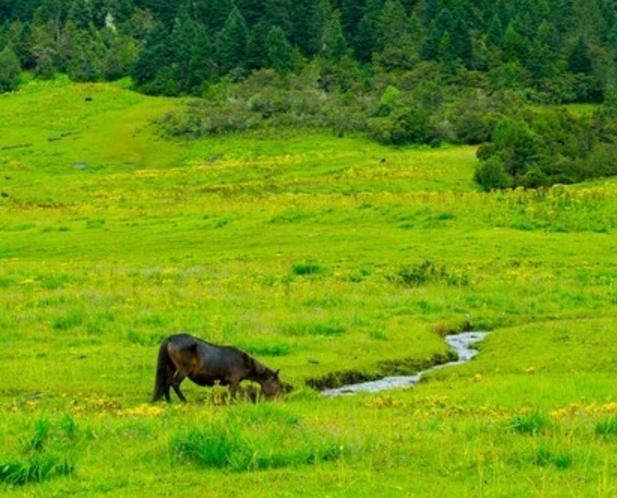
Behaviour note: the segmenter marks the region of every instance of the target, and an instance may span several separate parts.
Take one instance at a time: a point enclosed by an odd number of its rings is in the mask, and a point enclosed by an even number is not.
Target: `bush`
[[[617,175],[617,118],[606,106],[590,117],[585,115],[578,117],[565,111],[545,109],[535,112],[523,112],[519,118],[503,118],[494,129],[491,143],[481,146],[476,153],[480,163],[475,170],[475,179],[484,190],[514,187],[536,188],[561,183],[567,184],[594,178]]]
[[[369,121],[369,125],[373,139],[385,144],[426,143],[429,141],[429,114],[420,107],[401,107],[394,110],[386,117],[374,118]]]
[[[506,171],[504,162],[498,156],[494,156],[486,160],[480,162],[476,168],[474,178],[477,183],[486,191],[511,187],[513,183],[512,178]]]
[[[21,66],[19,60],[13,50],[7,45],[0,53],[0,93],[4,92],[13,91],[17,89],[20,80]]]

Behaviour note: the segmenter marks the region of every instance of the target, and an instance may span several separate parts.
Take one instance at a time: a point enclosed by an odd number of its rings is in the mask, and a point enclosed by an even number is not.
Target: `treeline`
[[[381,74],[394,72],[402,75],[428,63],[431,71],[447,78],[456,75],[474,85],[492,90],[513,88],[538,101],[600,101],[617,55],[617,3],[609,0],[177,0],[0,0],[0,47],[5,47],[1,56],[12,64],[0,67],[0,84],[3,90],[14,86],[15,61],[41,78],[50,78],[56,71],[68,73],[76,81],[112,80],[130,74],[141,91],[156,94],[203,94],[211,83],[227,78],[239,82],[257,69],[270,68],[281,74],[301,73],[308,63],[318,61],[325,89],[343,86],[351,77],[369,81]]]

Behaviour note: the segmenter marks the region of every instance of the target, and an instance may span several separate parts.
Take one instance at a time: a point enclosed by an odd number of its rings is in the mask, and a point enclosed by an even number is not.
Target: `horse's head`
[[[279,374],[280,370],[274,371],[268,370],[264,378],[261,382],[262,390],[264,396],[269,399],[276,397],[280,395],[285,391],[283,383],[279,380]]]

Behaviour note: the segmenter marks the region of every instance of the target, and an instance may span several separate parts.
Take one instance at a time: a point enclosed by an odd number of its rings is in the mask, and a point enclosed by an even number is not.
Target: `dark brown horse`
[[[213,386],[216,382],[229,387],[231,395],[234,399],[241,381],[248,380],[256,382],[261,385],[263,395],[269,399],[284,391],[284,386],[279,379],[278,375],[279,371],[273,371],[246,353],[234,347],[214,345],[187,334],[178,334],[165,339],[161,344],[159,351],[153,400],[155,402],[163,398],[170,403],[170,388],[173,388],[180,400],[187,401],[180,389],[180,384],[187,377],[198,385],[205,386]]]

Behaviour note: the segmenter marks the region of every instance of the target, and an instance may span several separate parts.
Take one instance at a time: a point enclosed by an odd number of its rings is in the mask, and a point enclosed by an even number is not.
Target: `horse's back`
[[[173,358],[178,362],[188,367],[190,362],[190,371],[196,376],[203,378],[225,378],[245,373],[250,370],[250,358],[248,354],[241,350],[232,346],[225,346],[213,344],[186,333],[180,333],[169,337],[166,341]]]

